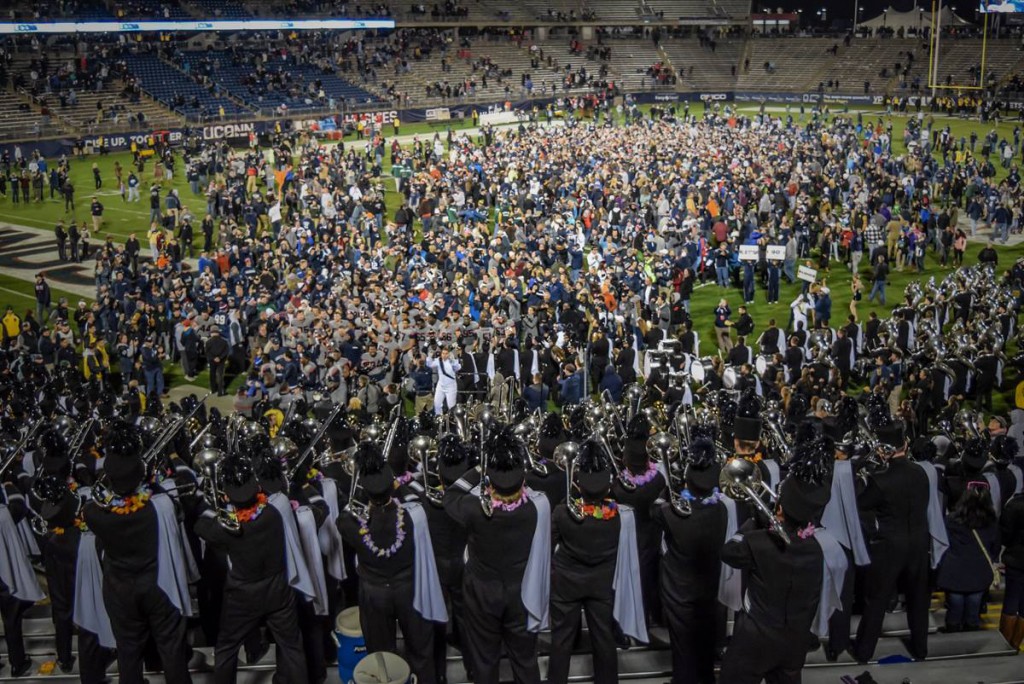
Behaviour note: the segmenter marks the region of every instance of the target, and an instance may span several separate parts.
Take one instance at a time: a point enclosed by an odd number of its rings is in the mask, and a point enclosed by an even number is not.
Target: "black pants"
[[[714,597],[691,600],[675,596],[663,586],[663,596],[662,605],[670,639],[672,658],[672,684],[715,684],[714,663],[718,633],[717,625],[725,623],[725,609]]]
[[[71,663],[73,656],[73,641],[74,631],[73,618],[75,579],[75,564],[48,552],[49,548],[44,551],[44,565],[46,573],[48,595],[51,603],[51,617],[55,630],[55,643],[58,661],[62,663]]]
[[[911,633],[908,645],[911,656],[918,660],[927,657],[928,614],[930,606],[929,571],[929,553],[927,547],[910,548],[909,544],[880,540],[870,544],[869,551],[871,559],[884,559],[884,562],[873,562],[867,570],[865,582],[865,604],[862,618],[858,628],[854,651],[858,661],[866,662],[871,659],[881,633],[885,611],[900,589],[905,593],[907,622]]]
[[[216,362],[210,361],[210,386],[211,392],[215,392],[222,395],[225,391],[225,379],[226,361]]]
[[[33,604],[29,602],[19,600],[12,595],[7,586],[0,582],[0,614],[4,628],[4,636],[10,665],[12,670],[21,665],[27,658],[25,651],[23,635],[23,621],[25,613]]]
[[[103,596],[116,642],[120,684],[143,684],[143,654],[148,639],[152,637],[159,652],[165,679],[170,684],[192,683],[188,667],[188,648],[186,640],[186,620],[157,585],[155,573],[138,576],[123,576],[108,569],[103,578]]]
[[[829,632],[828,643],[830,650],[836,653],[842,653],[850,646],[851,638],[851,622],[856,574],[853,555],[851,551],[844,548],[847,559],[848,567],[841,590],[841,609],[834,612],[829,620]]]
[[[614,633],[613,594],[611,584],[607,580],[607,572],[600,573],[603,577],[601,581],[588,581],[584,578],[566,576],[556,571],[553,576],[551,588],[551,619],[552,641],[548,672],[548,684],[563,684],[568,681],[573,645],[581,623],[581,611],[586,613],[587,622],[592,648],[594,684],[614,684],[618,681],[617,652]]]
[[[79,629],[78,636],[78,668],[80,675],[81,684],[103,684],[108,681],[106,674],[106,670],[109,664],[115,660],[114,651],[101,646],[96,634],[83,629]]]
[[[435,683],[434,653],[433,648],[434,626],[418,614],[413,607],[415,590],[413,580],[393,582],[386,584],[370,582],[360,577],[359,596],[360,623],[365,642],[367,654],[383,651],[397,652],[397,640],[396,625],[401,628],[405,644],[404,656],[418,681],[430,684]]]
[[[520,581],[505,583],[499,578],[478,578],[471,568],[467,568],[463,585],[463,590],[466,606],[465,616],[467,644],[473,666],[476,670],[476,684],[497,684],[499,680],[499,661],[503,645],[511,665],[514,679],[520,684],[537,684],[541,681],[537,659],[537,634],[527,631],[527,611],[522,602]]]
[[[462,559],[450,560],[438,558],[436,564],[448,611],[449,620],[447,624],[434,622],[434,641],[433,646],[435,671],[437,680],[447,679],[447,648],[449,641],[459,647],[463,654],[463,659],[467,674],[475,672],[465,645],[466,638],[463,617],[465,613],[465,604],[462,588],[464,569]],[[451,631],[450,640],[448,634],[449,627]]]
[[[57,245],[58,247],[58,256],[60,261],[67,261],[68,257],[67,250],[67,245],[66,241],[58,241]]]
[[[277,659],[273,683],[280,684],[308,681],[293,591],[282,573],[262,580],[242,584],[229,582],[225,588],[221,622],[215,653],[214,681],[218,684],[232,684],[236,681],[239,650],[255,630],[265,621],[277,645]]]
[[[720,677],[721,682],[731,684],[759,684],[763,680],[769,684],[800,684],[801,672],[805,662],[809,635],[760,626],[745,613],[738,613],[731,641],[723,661]]]
[[[302,640],[302,645],[307,668],[308,680],[311,684],[321,684],[327,679],[324,638],[325,626],[325,616],[316,615],[312,602],[306,600],[305,596],[296,592],[296,602],[298,622]]]

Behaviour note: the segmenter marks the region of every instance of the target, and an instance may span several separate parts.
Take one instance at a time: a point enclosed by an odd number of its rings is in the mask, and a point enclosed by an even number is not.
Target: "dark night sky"
[[[774,11],[780,8],[790,12],[803,9],[803,20],[806,25],[809,17],[815,17],[819,10],[826,9],[827,22],[840,21],[850,22],[853,17],[855,0],[759,0],[753,0],[753,12]],[[912,10],[915,6],[914,0],[859,0],[861,20],[866,20],[881,13],[883,9],[890,5],[898,11]],[[978,0],[946,0],[945,4],[957,8],[957,14],[967,20],[973,20],[975,15],[974,8],[979,4]],[[924,7],[926,14],[930,13],[932,5],[931,0],[918,0],[917,8]]]

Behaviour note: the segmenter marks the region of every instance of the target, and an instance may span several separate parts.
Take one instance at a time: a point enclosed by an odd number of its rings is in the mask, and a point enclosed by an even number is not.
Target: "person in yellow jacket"
[[[87,381],[95,379],[102,384],[109,372],[109,357],[106,351],[104,339],[89,344],[84,350],[82,359],[83,369],[83,375]]]
[[[21,332],[21,319],[14,311],[12,306],[7,306],[5,314],[2,319],[3,339],[3,346],[6,348],[13,344]]]

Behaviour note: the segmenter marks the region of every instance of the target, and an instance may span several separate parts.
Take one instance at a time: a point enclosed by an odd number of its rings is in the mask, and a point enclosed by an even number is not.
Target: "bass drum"
[[[759,355],[755,360],[754,366],[759,376],[763,376],[766,371],[769,364],[769,358],[764,355]]]
[[[706,359],[694,358],[690,365],[690,376],[699,384],[704,384],[707,377],[712,371],[712,367],[710,359]]]
[[[738,373],[734,367],[728,367],[723,372],[722,381],[723,379],[723,387],[730,390],[735,388],[738,380]]]

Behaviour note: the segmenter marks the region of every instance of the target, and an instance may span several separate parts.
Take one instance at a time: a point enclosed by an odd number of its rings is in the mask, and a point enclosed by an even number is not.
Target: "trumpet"
[[[791,540],[782,523],[766,505],[760,495],[765,494],[774,502],[776,498],[774,494],[762,480],[760,472],[755,463],[746,458],[735,457],[728,460],[722,467],[719,484],[721,491],[733,499],[749,501],[764,516],[769,525],[771,531],[785,544],[790,544]]]

